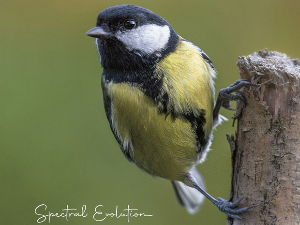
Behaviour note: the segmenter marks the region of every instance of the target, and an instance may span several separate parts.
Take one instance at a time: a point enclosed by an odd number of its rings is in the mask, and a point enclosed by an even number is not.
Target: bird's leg
[[[215,107],[213,113],[213,119],[214,121],[218,120],[219,114],[221,107],[223,107],[230,110],[234,110],[231,108],[230,107],[230,101],[234,101],[241,100],[245,105],[246,103],[246,99],[240,94],[239,93],[233,94],[232,93],[237,91],[244,87],[249,86],[258,86],[255,84],[251,83],[244,79],[240,79],[228,87],[220,90],[219,94],[218,95]]]
[[[234,202],[230,202],[220,197],[216,199],[209,194],[203,189],[199,186],[195,178],[189,173],[185,176],[185,184],[189,186],[193,187],[196,189],[207,198],[215,205],[217,206],[219,210],[223,212],[229,217],[239,219],[244,219],[239,215],[242,213],[247,211],[251,208],[255,207],[258,205],[254,205],[242,208],[238,208],[238,207],[243,199],[243,198],[238,200]]]

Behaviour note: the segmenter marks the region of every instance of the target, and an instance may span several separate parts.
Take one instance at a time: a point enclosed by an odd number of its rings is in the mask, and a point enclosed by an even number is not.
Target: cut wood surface
[[[242,206],[258,204],[258,206],[241,215],[245,220],[229,219],[228,224],[240,225],[245,224],[253,225],[264,224],[276,224],[281,225],[300,224],[300,104],[300,59],[292,59],[281,53],[264,50],[247,56],[239,57],[237,64],[239,68],[241,78],[250,81],[259,86],[246,88],[241,91],[247,101],[247,106],[243,107],[242,103],[238,102],[235,116],[238,122],[236,135],[227,136],[232,152],[232,183],[230,200],[234,201],[245,197]]]

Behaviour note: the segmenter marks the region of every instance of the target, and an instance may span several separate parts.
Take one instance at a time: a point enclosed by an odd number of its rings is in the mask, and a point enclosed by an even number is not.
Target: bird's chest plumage
[[[170,54],[157,65],[155,69],[155,73],[161,80],[161,84],[155,87],[160,89],[155,91],[155,95],[149,96],[149,92],[143,88],[140,84],[132,82],[123,82],[103,79],[103,87],[105,106],[108,118],[110,122],[111,128],[122,149],[136,165],[150,174],[172,180],[182,180],[184,175],[194,165],[201,155],[200,149],[205,146],[210,137],[212,128],[212,112],[214,101],[214,93],[212,75],[209,67],[204,61],[196,50],[188,42],[182,42],[177,48],[177,53]]]
[[[188,170],[194,164],[197,159],[197,146],[195,134],[192,129],[191,124],[183,118],[172,119],[171,116],[166,117],[165,113],[161,113],[153,100],[136,87],[123,83],[111,83],[104,84],[111,102],[108,116],[110,121],[111,127],[123,150],[129,151],[130,157],[137,166],[149,173],[153,175],[175,180],[181,179],[181,172]]]

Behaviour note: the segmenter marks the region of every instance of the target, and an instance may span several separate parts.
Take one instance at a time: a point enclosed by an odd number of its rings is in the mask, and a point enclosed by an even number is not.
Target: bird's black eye
[[[131,20],[126,20],[124,23],[124,27],[127,29],[132,29],[136,26],[136,22],[134,20],[130,19]]]

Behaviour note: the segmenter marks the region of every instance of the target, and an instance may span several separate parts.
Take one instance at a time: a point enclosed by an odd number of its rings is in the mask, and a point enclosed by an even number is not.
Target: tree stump
[[[227,224],[234,225],[245,225],[274,224],[279,225],[300,224],[300,101],[300,59],[291,59],[284,54],[267,50],[267,49],[247,56],[239,57],[237,64],[239,68],[241,78],[250,81],[259,86],[244,88],[241,92],[248,102],[245,108],[242,103],[238,102],[235,116],[238,120],[237,131],[236,135],[227,136],[232,152],[232,183],[230,201],[245,198],[242,206],[258,205],[242,215],[245,220],[229,219]]]

